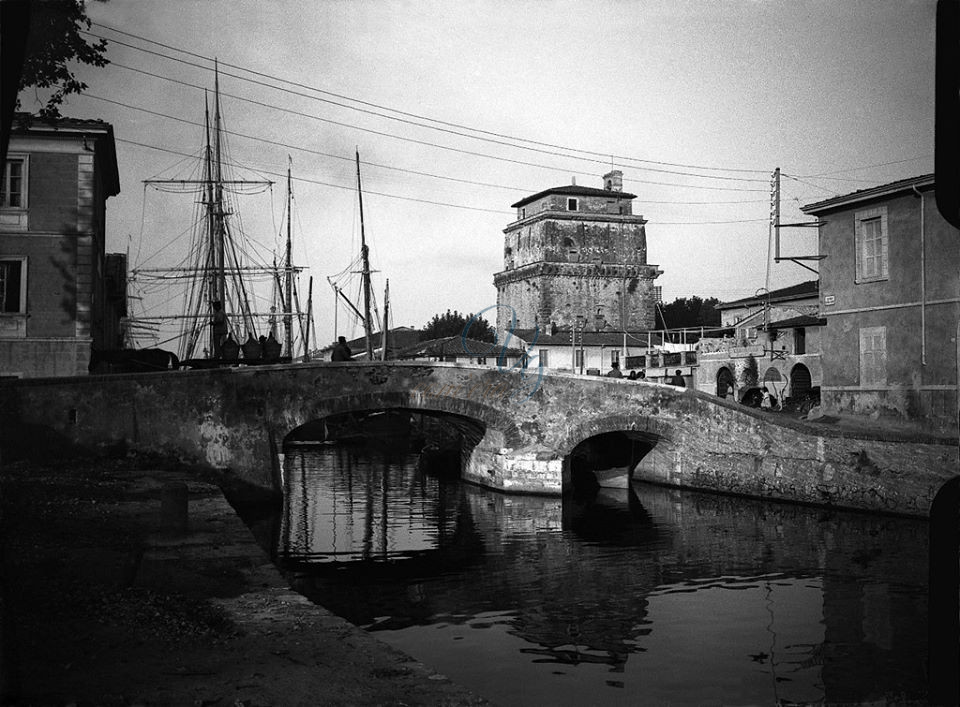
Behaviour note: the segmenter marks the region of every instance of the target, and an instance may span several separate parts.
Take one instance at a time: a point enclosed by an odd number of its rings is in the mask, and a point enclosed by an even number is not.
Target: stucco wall
[[[910,193],[860,203],[825,213],[820,231],[821,253],[827,256],[821,265],[821,308],[827,320],[822,342],[824,379],[823,400],[827,410],[928,419],[936,426],[955,426],[957,371],[957,323],[960,316],[960,281],[956,275],[960,264],[960,234],[943,220],[936,208],[932,191],[925,191],[923,198],[923,233],[921,238],[921,198]],[[888,277],[884,280],[856,283],[855,218],[857,212],[879,206],[887,207]],[[860,329],[884,326],[886,339],[886,381],[861,381],[860,358]]]

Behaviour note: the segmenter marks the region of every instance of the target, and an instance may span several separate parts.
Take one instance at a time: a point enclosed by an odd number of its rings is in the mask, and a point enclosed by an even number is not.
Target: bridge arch
[[[791,370],[789,379],[790,391],[790,396],[796,398],[811,391],[812,387],[812,379],[809,369],[802,363],[797,363]]]
[[[735,374],[727,367],[722,365],[717,372],[716,383],[716,394],[718,397],[727,398],[728,389],[731,391],[735,389]]]
[[[633,480],[661,480],[669,477],[674,466],[676,430],[660,418],[644,415],[612,415],[582,423],[573,427],[560,443],[557,451],[564,456],[563,473],[563,485],[565,489],[579,489],[597,486],[625,487]]]
[[[299,409],[289,410],[278,435],[279,440],[286,439],[290,432],[308,422],[351,412],[369,412],[381,410],[400,409],[465,418],[481,424],[485,430],[494,429],[503,435],[505,446],[520,446],[521,435],[518,427],[510,418],[497,408],[469,399],[444,396],[425,396],[405,391],[382,391],[327,398],[315,403],[305,400]]]

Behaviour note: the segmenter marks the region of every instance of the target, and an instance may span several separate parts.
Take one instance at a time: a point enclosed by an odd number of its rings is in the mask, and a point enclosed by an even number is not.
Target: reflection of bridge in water
[[[671,635],[673,620],[705,624],[708,637],[713,617],[694,613],[677,599],[696,596],[700,607],[720,596],[755,597],[777,632],[779,674],[822,679],[830,701],[858,701],[889,690],[923,687],[922,664],[904,666],[904,657],[925,654],[924,555],[926,525],[921,522],[854,515],[637,485],[630,490],[606,491],[589,500],[497,495],[474,487],[418,477],[411,466],[354,458],[345,466],[343,453],[332,450],[301,456],[291,450],[286,461],[308,472],[288,475],[287,516],[278,547],[290,552],[297,590],[352,621],[382,631],[441,624],[472,625],[486,619],[521,641],[523,654],[558,665],[600,664],[622,673],[632,660],[657,661],[657,644]],[[338,553],[324,552],[322,534],[310,529],[310,518],[327,525],[327,542],[339,543],[351,536],[354,550],[342,545]],[[342,465],[337,471],[323,470],[324,460]],[[677,618],[663,615],[666,605],[681,613]]]

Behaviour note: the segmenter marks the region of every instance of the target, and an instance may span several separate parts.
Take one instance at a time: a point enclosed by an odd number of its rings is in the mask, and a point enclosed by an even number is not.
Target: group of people
[[[678,368],[673,376],[666,380],[668,384],[680,387],[686,387],[686,383],[681,371]],[[611,369],[606,375],[606,377],[617,378],[623,378],[623,374],[617,361],[611,364]],[[637,371],[631,370],[627,377],[628,380],[645,380],[646,376],[645,371]]]
[[[212,359],[235,360],[242,350],[245,360],[258,359],[278,359],[281,353],[282,346],[271,331],[269,336],[263,336],[255,337],[253,333],[248,333],[247,341],[241,344],[233,339],[229,330],[227,316],[220,301],[213,301],[212,306]]]

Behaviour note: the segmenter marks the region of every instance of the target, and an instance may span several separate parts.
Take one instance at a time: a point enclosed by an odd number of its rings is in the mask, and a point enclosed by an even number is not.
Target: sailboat
[[[372,294],[371,271],[369,255],[369,247],[366,240],[359,149],[356,153],[356,178],[359,208],[361,245],[359,257],[363,306],[362,310],[351,301],[341,286],[328,277],[328,280],[334,291],[337,303],[342,300],[357,319],[363,324],[365,349],[363,356],[366,360],[387,360],[387,334],[389,327],[389,280],[386,281],[384,297],[384,311],[382,319],[377,315],[376,322],[380,326],[379,351],[375,357],[375,321],[372,311]],[[335,311],[335,330],[336,328],[336,309]]]
[[[308,358],[309,319],[302,316],[295,278],[304,268],[293,265],[291,223],[292,189],[291,166],[287,169],[286,246],[282,263],[255,262],[257,250],[239,227],[239,211],[235,196],[269,190],[273,183],[266,180],[233,179],[228,172],[228,161],[224,159],[225,141],[219,90],[219,75],[216,67],[212,119],[209,104],[205,105],[204,140],[199,179],[149,179],[144,184],[159,191],[199,194],[193,232],[188,255],[176,267],[136,268],[131,271],[132,280],[149,288],[151,283],[176,283],[182,287],[181,313],[130,317],[129,326],[151,326],[158,331],[171,320],[177,323],[175,333],[166,332],[168,338],[160,344],[177,343],[177,355],[181,365],[195,367],[292,361],[296,355],[295,340],[301,340],[304,357]]]

